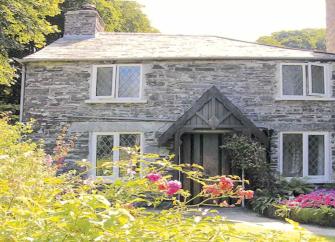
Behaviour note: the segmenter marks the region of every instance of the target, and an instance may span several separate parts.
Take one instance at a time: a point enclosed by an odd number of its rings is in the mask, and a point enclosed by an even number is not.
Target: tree
[[[64,0],[0,0],[0,30],[1,28],[0,37],[0,84],[5,84],[9,85],[13,83],[13,79],[16,71],[12,68],[12,64],[8,57],[8,53],[10,49],[16,49],[20,50],[24,48],[24,46],[29,44],[39,48],[43,46],[45,42],[45,36],[49,34],[57,31],[57,27],[50,24],[45,18],[48,16],[54,16],[60,13],[59,4]]]
[[[306,49],[311,49],[324,50],[326,49],[325,40],[325,29],[301,29],[303,30],[281,31],[272,33],[270,36],[262,36],[257,39],[257,43],[277,46],[282,47],[286,47]]]

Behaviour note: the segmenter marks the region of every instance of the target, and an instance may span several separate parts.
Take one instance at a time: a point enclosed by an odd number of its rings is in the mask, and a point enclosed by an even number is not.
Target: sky
[[[306,28],[325,28],[325,0],[137,0],[140,4],[144,5],[143,10],[150,20],[153,26],[160,30],[161,33],[172,34],[189,34],[218,35],[226,37],[249,41],[255,41],[259,36],[268,35],[275,31],[286,30],[292,30]]]

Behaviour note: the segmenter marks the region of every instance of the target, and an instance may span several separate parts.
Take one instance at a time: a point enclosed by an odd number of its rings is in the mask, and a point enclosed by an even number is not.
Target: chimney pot
[[[81,8],[83,10],[96,10],[96,6],[94,4],[86,3],[87,4],[83,4]]]

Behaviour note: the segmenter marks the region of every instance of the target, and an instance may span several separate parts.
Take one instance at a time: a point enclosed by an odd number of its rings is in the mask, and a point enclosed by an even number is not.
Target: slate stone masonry
[[[166,153],[167,149],[157,146],[157,138],[178,118],[209,88],[214,85],[258,127],[270,129],[274,131],[272,139],[272,154],[273,166],[276,167],[278,162],[278,133],[282,131],[324,131],[331,132],[331,144],[332,160],[335,160],[335,101],[284,101],[276,100],[279,90],[279,65],[283,61],[233,60],[211,61],[163,61],[143,62],[144,90],[144,97],[148,103],[128,103],[124,104],[102,103],[97,104],[85,103],[89,98],[89,93],[92,64],[107,64],[112,62],[45,62],[27,63],[23,119],[35,118],[38,122],[37,131],[33,138],[44,138],[47,149],[51,152],[56,136],[63,125],[69,124],[72,132],[78,133],[78,140],[76,148],[71,155],[72,159],[88,158],[89,149],[89,133],[93,131],[117,131],[126,127],[132,131],[136,130],[145,133],[145,151]],[[332,91],[334,91],[334,80],[332,80]],[[335,170],[335,161],[333,166]]]

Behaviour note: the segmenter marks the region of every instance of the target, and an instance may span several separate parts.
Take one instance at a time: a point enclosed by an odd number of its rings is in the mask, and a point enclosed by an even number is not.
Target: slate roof
[[[276,47],[215,36],[172,35],[145,33],[114,33],[102,32],[95,37],[87,38],[82,38],[68,36],[60,39],[49,45],[37,52],[24,58],[23,62],[35,61],[82,60],[157,60],[180,59],[304,59],[327,60],[335,60],[335,54],[305,50]]]

